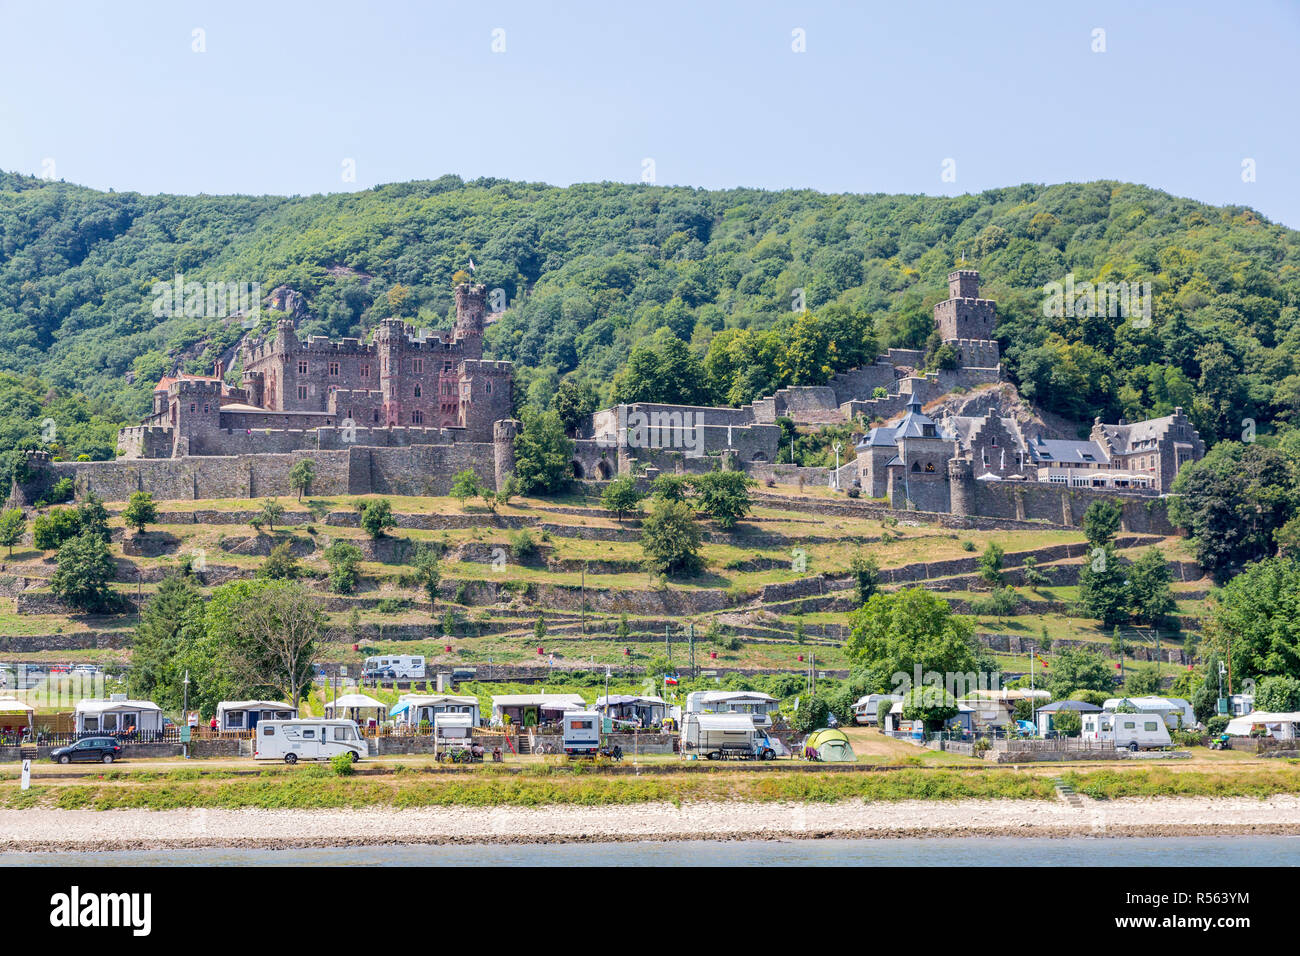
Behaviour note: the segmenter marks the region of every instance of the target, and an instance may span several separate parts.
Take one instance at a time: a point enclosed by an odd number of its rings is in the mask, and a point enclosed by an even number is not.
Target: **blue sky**
[[[143,192],[308,194],[456,173],[562,184],[596,180],[640,181],[648,157],[659,184],[952,194],[1020,183],[1115,179],[1138,182],[1207,202],[1248,204],[1274,220],[1300,228],[1298,81],[1300,3],[1062,3],[804,3],[620,2],[610,3],[185,2],[53,3],[0,0],[0,169],[37,174],[52,167],[56,177],[90,186]],[[1241,179],[1245,159],[1255,160],[1255,182]],[[794,53],[794,30],[804,30],[806,52]],[[1092,52],[1097,28],[1105,31],[1105,52]],[[946,159],[954,160],[955,182],[941,179]],[[493,52],[494,30],[504,30],[504,52]],[[345,159],[355,162],[355,181],[343,180]],[[193,52],[195,29],[201,30],[206,52]]]

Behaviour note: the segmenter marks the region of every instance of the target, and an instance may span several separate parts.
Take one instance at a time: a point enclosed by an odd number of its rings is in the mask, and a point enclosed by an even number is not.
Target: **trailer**
[[[567,756],[595,756],[600,747],[601,714],[594,711],[567,711],[563,718],[563,751]]]
[[[682,715],[682,728],[680,738],[682,752],[703,754],[708,759],[775,759],[777,749],[765,732],[756,727],[751,715],[729,714],[704,714],[688,712]]]
[[[258,723],[254,740],[254,758],[260,760],[281,760],[292,765],[301,760],[327,760],[339,754],[349,754],[354,763],[368,753],[368,745],[359,732],[356,722],[352,720],[313,718],[300,718],[284,720],[264,720]]]
[[[482,759],[483,748],[474,744],[472,734],[475,721],[473,714],[444,712],[435,715],[434,724],[434,746],[435,756],[438,761],[467,762]]]

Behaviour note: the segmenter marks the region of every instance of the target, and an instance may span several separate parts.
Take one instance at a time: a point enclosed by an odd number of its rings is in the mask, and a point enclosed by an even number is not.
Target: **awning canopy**
[[[335,700],[325,704],[325,710],[334,712],[358,709],[373,709],[381,711],[386,710],[386,705],[370,696],[362,694],[347,694],[339,697]]]

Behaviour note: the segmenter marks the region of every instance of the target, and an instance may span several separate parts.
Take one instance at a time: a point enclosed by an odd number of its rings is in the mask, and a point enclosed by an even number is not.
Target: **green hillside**
[[[932,302],[946,295],[944,276],[960,260],[981,270],[984,294],[998,300],[1005,368],[1026,396],[1050,410],[1087,422],[1093,416],[1138,418],[1184,405],[1208,440],[1240,435],[1242,419],[1289,424],[1300,411],[1300,246],[1296,233],[1241,207],[1212,207],[1136,185],[1109,182],[1015,187],[958,197],[820,194],[812,191],[702,190],[608,183],[567,187],[450,177],[339,195],[300,197],[148,196],[102,192],[0,172],[0,374],[0,432],[0,450],[37,442],[46,416],[60,425],[56,454],[111,457],[113,424],[142,414],[156,378],[174,366],[204,371],[246,331],[237,318],[155,317],[153,285],[183,272],[187,281],[258,282],[263,296],[282,283],[304,293],[311,319],[301,324],[302,334],[363,335],[381,318],[396,315],[429,327],[449,326],[452,275],[474,260],[477,280],[505,292],[510,309],[488,332],[488,355],[518,362],[520,403],[548,404],[561,378],[593,386],[589,401],[631,397],[744,402],[786,384],[814,384],[882,347],[927,347]],[[1151,281],[1155,289],[1150,328],[1116,319],[1044,318],[1042,286],[1071,274],[1081,281]],[[812,316],[790,311],[798,288]]]

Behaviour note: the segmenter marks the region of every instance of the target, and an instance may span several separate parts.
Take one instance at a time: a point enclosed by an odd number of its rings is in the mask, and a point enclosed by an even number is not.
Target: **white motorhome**
[[[392,655],[386,656],[367,657],[364,664],[363,677],[387,677],[406,680],[419,680],[425,678],[425,658],[420,655]]]
[[[1171,746],[1172,741],[1165,721],[1160,714],[1140,713],[1115,713],[1101,712],[1081,714],[1082,726],[1081,737],[1085,739],[1112,740],[1118,749],[1136,750]]]
[[[567,711],[563,716],[563,750],[566,755],[581,756],[591,756],[596,754],[600,745],[601,714],[593,710]]]
[[[748,714],[702,714],[688,711],[682,715],[681,749],[683,753],[700,753],[710,760],[738,757],[749,759],[774,759],[778,750],[763,730],[755,726],[755,720]]]
[[[870,694],[860,698],[852,707],[855,724],[864,725],[878,723],[878,715],[880,702],[888,702],[891,707],[893,702],[903,700],[902,695],[888,694]],[[888,713],[888,705],[884,711]]]
[[[255,736],[254,758],[261,760],[281,760],[291,765],[301,760],[327,760],[338,754],[350,754],[354,763],[368,753],[367,743],[360,735],[356,722],[352,720],[316,718],[300,718],[287,720],[263,720],[258,724]]]

